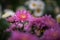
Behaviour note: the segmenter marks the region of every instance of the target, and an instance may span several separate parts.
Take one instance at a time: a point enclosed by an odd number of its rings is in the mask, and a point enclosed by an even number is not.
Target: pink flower
[[[23,10],[17,10],[15,17],[16,20],[19,21],[23,21],[21,22],[26,21],[32,21],[33,20],[33,16],[31,15],[29,11]]]

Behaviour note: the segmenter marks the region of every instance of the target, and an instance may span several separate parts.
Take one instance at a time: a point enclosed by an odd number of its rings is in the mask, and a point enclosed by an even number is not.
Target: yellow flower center
[[[19,16],[22,18],[26,18],[26,15],[22,14]]]
[[[39,13],[42,11],[39,9],[36,10],[38,14]]]
[[[60,23],[60,16],[58,19],[57,17],[57,22]]]
[[[36,4],[34,3],[31,5],[34,7],[36,7]]]
[[[41,32],[44,32],[44,30],[41,30]]]

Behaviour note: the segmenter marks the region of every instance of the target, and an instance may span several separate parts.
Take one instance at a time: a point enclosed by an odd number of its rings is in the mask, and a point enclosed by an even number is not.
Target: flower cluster
[[[41,0],[29,0],[25,3],[26,7],[27,5],[29,9],[32,10],[33,10],[33,14],[35,17],[39,17],[42,16],[45,8],[45,3]]]
[[[10,36],[8,40],[58,40],[60,37],[60,31],[59,33],[60,29],[59,24],[54,20],[56,19],[53,19],[50,15],[48,16],[46,15],[39,18],[36,18],[31,15],[29,11],[25,10],[17,10],[16,14],[14,16],[7,18],[7,21],[11,23],[10,27],[5,31],[10,32],[11,32],[11,38]]]

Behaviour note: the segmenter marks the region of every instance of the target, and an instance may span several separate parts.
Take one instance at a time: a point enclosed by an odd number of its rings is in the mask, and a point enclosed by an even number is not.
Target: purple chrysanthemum
[[[41,38],[41,40],[60,40],[60,27],[59,29],[55,29],[51,28],[53,29],[46,30]]]
[[[49,28],[58,28],[59,26],[58,22],[53,18],[52,19],[51,15],[46,15],[39,18],[35,18],[32,22],[31,20],[29,25],[31,25],[29,26],[34,25],[38,27],[42,28],[47,26]]]
[[[13,33],[12,31],[11,38],[10,36],[9,40],[39,40],[39,38],[34,35],[30,34],[31,33],[26,33],[15,31]]]
[[[55,29],[59,28],[59,24],[55,21],[56,20],[51,17],[46,15],[46,16],[38,18],[34,18],[36,19],[32,21],[31,20],[27,26],[26,24],[27,29],[26,30],[27,32],[29,28],[31,30],[29,30],[30,32],[33,28],[33,31],[36,35],[36,32],[38,36],[38,34],[42,35],[39,33],[43,32],[44,34],[44,31],[52,28]]]
[[[44,20],[45,25],[49,26],[51,28],[52,26],[52,28],[56,27],[60,26],[59,25],[56,20],[51,17],[51,15],[48,16],[46,15],[42,17],[43,22]]]
[[[32,26],[33,25],[37,27],[44,28],[42,27],[54,28],[58,28],[59,26],[60,25],[56,22],[55,18],[54,20],[51,16],[46,16],[48,15],[42,17],[38,18],[37,18],[33,21],[31,21],[29,25]]]
[[[35,20],[31,22],[33,27],[33,24],[35,26],[41,28],[45,26],[45,24],[43,20],[41,19],[43,18],[36,18]]]

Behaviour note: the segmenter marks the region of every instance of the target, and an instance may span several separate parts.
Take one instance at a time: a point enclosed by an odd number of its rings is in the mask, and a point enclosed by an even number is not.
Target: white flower
[[[42,10],[38,8],[38,9],[35,10],[33,15],[36,17],[39,17],[43,15],[43,11]]]
[[[60,23],[60,15],[59,13],[56,17],[57,22]]]
[[[32,0],[28,1],[24,4],[28,5],[29,8],[33,10],[38,9],[36,8],[40,7],[40,9],[44,9],[45,5],[43,1],[37,0]]]
[[[27,9],[23,6],[19,6],[19,8],[18,6],[16,10],[22,10]]]
[[[25,5],[26,5],[30,8],[28,9],[34,10],[38,7],[39,1],[30,0],[26,2]]]
[[[44,2],[42,1],[41,0],[38,6],[41,10],[44,10],[45,6]]]
[[[11,10],[7,9],[5,10],[4,11],[4,15],[3,13],[2,18],[6,18],[10,16],[14,16],[15,13]]]
[[[29,5],[28,5],[30,9],[35,10],[38,6],[39,2],[37,1],[30,1]]]

